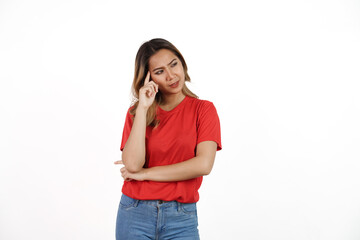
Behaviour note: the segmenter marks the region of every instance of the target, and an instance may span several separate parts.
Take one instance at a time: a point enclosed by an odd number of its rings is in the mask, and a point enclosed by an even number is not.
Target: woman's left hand
[[[139,171],[134,173],[133,172],[129,172],[126,168],[127,167],[123,167],[120,169],[121,175],[125,181],[133,181],[131,180],[144,181],[145,179],[145,168],[143,168]],[[123,161],[121,160],[117,161],[115,161],[114,164],[123,164]]]

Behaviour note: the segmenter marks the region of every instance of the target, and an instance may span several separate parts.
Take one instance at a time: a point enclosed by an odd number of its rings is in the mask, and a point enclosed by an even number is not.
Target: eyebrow
[[[164,67],[160,67],[153,69],[153,73],[154,72],[157,70],[159,70],[163,68]],[[176,60],[178,59],[174,58],[168,65],[170,65]]]

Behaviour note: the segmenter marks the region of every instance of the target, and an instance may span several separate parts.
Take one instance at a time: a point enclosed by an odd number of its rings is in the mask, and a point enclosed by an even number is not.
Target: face
[[[181,62],[173,52],[169,50],[165,49],[160,49],[157,53],[150,57],[149,62],[149,69],[151,78],[154,82],[158,84],[159,89],[164,95],[171,94],[182,94],[182,89],[185,83],[185,75],[183,67]]]

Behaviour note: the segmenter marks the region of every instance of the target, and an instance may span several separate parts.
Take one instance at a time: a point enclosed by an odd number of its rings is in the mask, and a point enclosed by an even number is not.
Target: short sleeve
[[[198,117],[197,122],[197,144],[204,141],[213,141],[217,143],[217,150],[222,150],[221,139],[220,121],[215,107],[213,103],[208,101],[204,101],[201,105],[199,109]]]
[[[121,144],[120,148],[121,152],[123,150],[127,140],[130,134],[133,123],[133,115],[130,114],[130,108],[127,112],[124,126],[123,131]]]

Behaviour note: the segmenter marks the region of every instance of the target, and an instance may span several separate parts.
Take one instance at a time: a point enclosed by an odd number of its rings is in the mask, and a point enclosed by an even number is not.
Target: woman
[[[142,45],[138,51],[135,62],[135,71],[133,85],[133,95],[137,100],[127,113],[121,145],[122,159],[114,164],[124,164],[121,173],[125,181],[122,190],[122,195],[117,216],[116,231],[116,238],[133,240],[144,239],[173,239],[190,240],[199,239],[196,204],[199,199],[198,190],[202,181],[202,176],[209,174],[213,166],[216,151],[221,149],[220,128],[219,119],[214,105],[210,101],[201,100],[185,86],[185,81],[190,81],[185,61],[178,49],[169,42],[163,39],[152,39]]]

